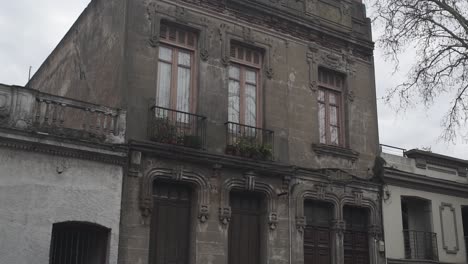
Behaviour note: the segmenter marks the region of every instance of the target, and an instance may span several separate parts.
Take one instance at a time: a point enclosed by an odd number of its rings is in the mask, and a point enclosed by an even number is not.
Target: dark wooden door
[[[191,191],[189,187],[184,185],[165,183],[156,183],[154,190],[154,206],[151,227],[150,260],[150,264],[187,264],[189,257],[190,223],[191,216],[190,212],[191,202]]]
[[[368,219],[369,215],[367,209],[363,208],[353,207],[344,207],[343,213],[344,215],[344,219],[346,222],[346,230],[344,234],[344,264],[369,264],[369,251],[368,228]]]
[[[331,263],[331,237],[330,226],[332,218],[332,206],[326,203],[310,201],[306,201],[304,204],[304,211],[307,223],[304,232],[304,264],[327,264]]]
[[[255,193],[239,192],[232,192],[230,198],[231,208],[232,212],[231,219],[229,226],[229,237],[228,241],[229,251],[228,256],[229,264],[260,264],[261,239],[261,220],[263,200],[261,196]]]

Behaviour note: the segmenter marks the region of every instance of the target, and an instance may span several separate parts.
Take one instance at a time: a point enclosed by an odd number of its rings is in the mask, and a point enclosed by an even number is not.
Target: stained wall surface
[[[122,167],[114,165],[108,165],[98,162],[68,158],[5,148],[0,148],[0,263],[49,263],[49,249],[51,242],[52,225],[59,222],[76,221],[95,223],[110,229],[109,252],[109,264],[117,263],[117,257],[121,201]]]

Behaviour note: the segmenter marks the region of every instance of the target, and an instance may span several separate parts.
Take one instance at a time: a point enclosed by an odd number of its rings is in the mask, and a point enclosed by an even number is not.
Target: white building
[[[22,87],[0,85],[0,264],[55,263],[117,263],[119,239],[123,170],[127,160],[126,149],[120,145],[124,139],[125,113],[118,110],[51,95]]]
[[[419,150],[403,151],[403,155],[397,155],[382,153],[382,157],[386,162],[384,176],[384,186],[382,199],[384,232],[386,248],[386,256],[389,264],[396,263],[452,263],[463,264],[467,263],[468,209],[468,182],[467,175],[468,161]]]

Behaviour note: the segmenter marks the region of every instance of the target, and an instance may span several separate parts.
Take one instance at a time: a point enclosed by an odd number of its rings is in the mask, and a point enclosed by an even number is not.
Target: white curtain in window
[[[229,78],[228,97],[228,121],[230,122],[239,123],[240,121],[240,81],[239,83],[240,72],[238,67],[230,66],[229,70],[229,74],[230,80]]]
[[[190,88],[191,79],[190,64],[191,56],[187,53],[179,52],[178,64],[179,64],[178,70],[177,91],[177,110],[185,112],[189,112]]]
[[[247,70],[246,73],[245,99],[245,124],[251,126],[256,126],[256,117],[257,119],[256,112],[256,73],[255,71]]]
[[[170,104],[170,93],[171,87],[172,65],[166,61],[171,61],[172,55],[172,50],[164,47],[159,47],[159,56],[160,60],[158,66],[158,78],[157,93],[157,97],[156,102],[157,106],[169,108]]]

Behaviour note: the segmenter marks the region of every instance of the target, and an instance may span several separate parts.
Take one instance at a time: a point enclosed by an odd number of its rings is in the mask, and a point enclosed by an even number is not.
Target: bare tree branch
[[[422,101],[427,108],[443,94],[449,94],[452,99],[451,104],[444,119],[441,123],[443,127],[443,133],[441,137],[445,140],[453,140],[458,136],[468,136],[468,133],[462,130],[468,123],[468,7],[468,1],[463,0],[368,0],[373,2],[373,6],[376,11],[373,21],[381,22],[384,26],[384,31],[377,43],[385,50],[385,54],[393,59],[396,64],[395,69],[398,69],[398,58],[408,47],[414,45],[417,55],[411,70],[407,75],[407,80],[395,87],[389,89],[384,99],[388,102],[394,99],[398,99],[401,108],[405,108],[413,103]]]

